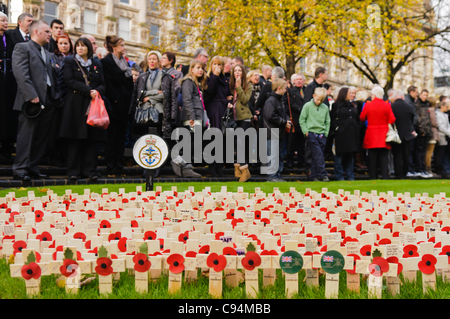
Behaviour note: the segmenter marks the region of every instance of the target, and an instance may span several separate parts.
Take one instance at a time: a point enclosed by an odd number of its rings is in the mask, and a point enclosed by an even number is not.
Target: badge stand
[[[136,142],[133,148],[133,156],[137,164],[145,170],[146,180],[146,191],[153,191],[153,187],[155,172],[155,170],[159,168],[164,165],[168,157],[169,153],[168,145],[166,143],[160,136],[156,135],[156,128],[150,127],[148,135],[141,136]]]

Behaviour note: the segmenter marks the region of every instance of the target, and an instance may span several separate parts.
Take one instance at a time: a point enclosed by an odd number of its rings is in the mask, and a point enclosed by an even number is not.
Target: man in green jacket
[[[327,182],[329,181],[328,174],[325,169],[324,151],[326,143],[326,139],[328,135],[330,127],[330,122],[329,109],[323,102],[327,94],[326,88],[316,88],[313,95],[313,99],[304,105],[299,118],[299,123],[302,131],[305,135],[311,154],[311,172],[310,179],[314,181],[322,181]]]

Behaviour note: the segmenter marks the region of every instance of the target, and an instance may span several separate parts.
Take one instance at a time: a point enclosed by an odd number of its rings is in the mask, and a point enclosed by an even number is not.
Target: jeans
[[[343,175],[345,169],[345,173],[346,172],[348,180],[354,180],[354,156],[355,154],[351,152],[352,153],[346,153],[336,154],[334,158],[334,172],[336,181],[340,181],[344,180],[344,176]]]
[[[327,138],[324,134],[320,134],[309,132],[307,137],[308,143],[309,148],[311,156],[311,172],[310,179],[313,180],[317,178],[321,179],[325,176],[329,176],[325,169],[324,152]]]

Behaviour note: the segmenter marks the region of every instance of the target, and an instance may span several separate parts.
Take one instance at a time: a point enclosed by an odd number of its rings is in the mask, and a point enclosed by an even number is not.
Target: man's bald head
[[[96,52],[97,48],[98,48],[95,37],[91,36],[93,35],[86,34],[84,34],[79,37],[83,38],[87,38],[91,43],[93,47],[93,51]]]

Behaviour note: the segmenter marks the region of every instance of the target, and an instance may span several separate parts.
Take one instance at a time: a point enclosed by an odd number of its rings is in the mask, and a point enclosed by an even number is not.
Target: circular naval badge
[[[290,250],[291,251],[287,251],[280,256],[280,260],[279,261],[280,267],[285,273],[292,274],[298,273],[301,270],[303,266],[303,258],[298,252]]]
[[[168,147],[166,143],[160,136],[148,134],[141,137],[137,140],[134,146],[133,151],[133,156],[138,165],[145,169],[156,169],[162,166],[165,162],[169,154]]]
[[[321,268],[327,273],[332,274],[336,274],[343,270],[345,264],[345,260],[343,256],[340,252],[333,250],[331,250],[326,252],[322,255],[321,262]]]

